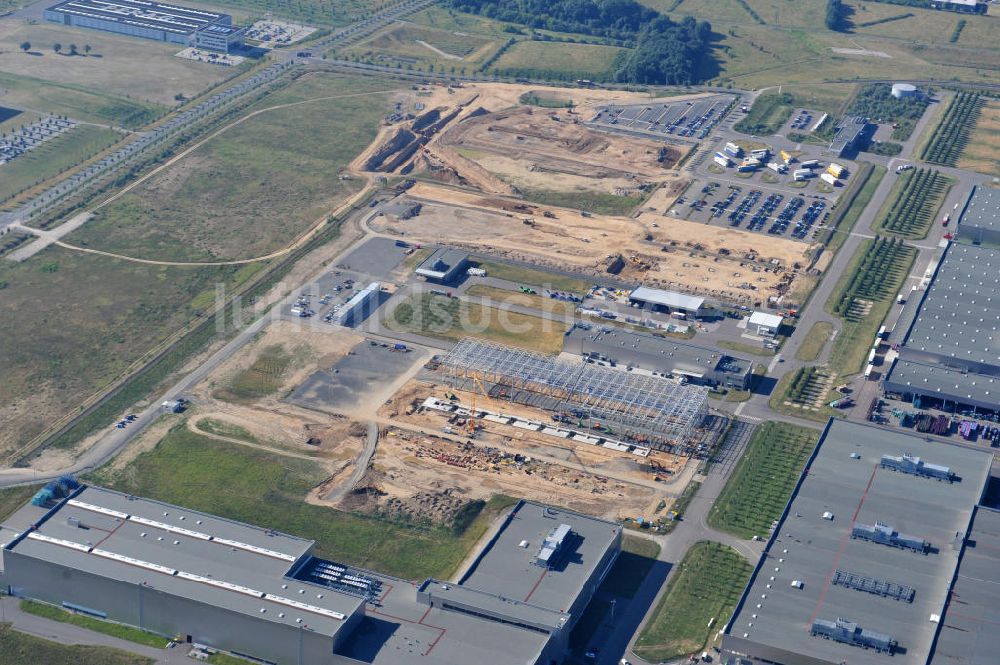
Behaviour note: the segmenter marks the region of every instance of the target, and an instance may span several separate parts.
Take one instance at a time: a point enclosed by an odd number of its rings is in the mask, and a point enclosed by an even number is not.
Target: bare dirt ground
[[[362,449],[366,436],[366,426],[344,415],[322,414],[286,403],[281,398],[317,369],[330,366],[345,355],[361,338],[353,332],[333,327],[320,330],[302,326],[293,321],[277,321],[268,326],[260,336],[240,354],[233,356],[191,390],[191,399],[197,405],[189,420],[189,427],[200,433],[239,440],[272,450],[279,454],[290,453],[312,457],[328,465],[353,460]],[[276,390],[252,403],[235,404],[216,397],[218,387],[226,385],[235,375],[253,365],[263,350],[278,344],[293,357]]]
[[[813,247],[796,242],[731,229],[711,227],[646,211],[630,218],[582,214],[578,211],[527,203],[517,199],[487,196],[466,190],[418,182],[407,194],[425,204],[419,216],[403,222],[378,217],[371,223],[376,230],[391,234],[403,234],[413,241],[436,242],[448,237],[450,243],[477,252],[564,270],[569,269],[592,275],[603,274],[608,258],[621,253],[627,264],[618,277],[661,288],[672,288],[741,303],[756,303],[786,292],[806,266]]]
[[[662,180],[686,151],[683,147],[662,145],[656,142],[596,131],[579,124],[581,115],[572,109],[545,109],[529,106],[520,106],[498,112],[467,116],[452,125],[431,141],[428,149],[462,175],[469,167],[469,162],[520,188],[566,191],[582,190],[621,195],[637,194],[642,186]],[[455,160],[456,154],[466,159]]]
[[[447,511],[454,499],[486,498],[497,492],[556,503],[591,514],[615,518],[652,516],[663,501],[665,506],[682,491],[695,467],[687,458],[655,452],[646,458],[559,440],[533,432],[483,421],[472,438],[458,425],[449,425],[446,414],[413,409],[427,396],[444,394],[443,388],[414,379],[403,388],[378,412],[384,419],[397,425],[380,442],[374,464],[362,484],[342,501],[342,508],[422,514],[422,509]],[[480,407],[539,420],[548,420],[548,413],[517,404],[486,404],[487,398],[479,396]],[[471,404],[476,401],[472,394],[456,391],[460,403]],[[426,503],[437,496],[437,503]]]

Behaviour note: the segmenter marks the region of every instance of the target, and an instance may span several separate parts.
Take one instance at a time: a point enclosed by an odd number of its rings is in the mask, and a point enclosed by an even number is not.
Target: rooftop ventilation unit
[[[948,467],[926,463],[919,457],[905,453],[901,456],[882,455],[880,467],[898,472],[935,479],[939,481],[953,482],[956,476]]]
[[[851,534],[851,539],[862,539],[886,545],[892,547],[912,550],[926,555],[931,544],[924,540],[896,532],[891,526],[877,521],[874,526],[858,523],[853,526]]]
[[[861,628],[857,623],[844,618],[837,618],[836,621],[818,619],[813,622],[811,629],[811,635],[821,637],[842,643],[869,649],[873,649],[878,652],[892,654],[898,643],[888,635]]]
[[[914,599],[915,591],[911,587],[875,578],[871,578],[858,574],[838,569],[831,580],[832,584],[910,603]]]
[[[544,540],[536,556],[535,564],[544,567],[551,567],[556,559],[559,552],[571,532],[571,527],[567,524],[562,524],[552,529]]]

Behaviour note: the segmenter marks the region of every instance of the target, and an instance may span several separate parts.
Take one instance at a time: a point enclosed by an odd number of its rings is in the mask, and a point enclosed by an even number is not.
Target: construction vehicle
[[[533,289],[530,288],[526,286],[519,286],[519,291],[522,293],[530,295],[537,295],[537,292]]]

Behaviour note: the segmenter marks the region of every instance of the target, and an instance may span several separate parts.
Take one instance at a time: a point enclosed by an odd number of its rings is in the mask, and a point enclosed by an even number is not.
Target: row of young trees
[[[835,31],[845,31],[846,27],[845,14],[845,9],[841,0],[827,0],[825,19],[825,24],[828,29]]]
[[[20,48],[23,52],[27,53],[32,49],[32,45],[29,41],[25,41],[20,44]],[[76,44],[69,44],[68,51],[69,55],[79,55],[79,49]],[[57,53],[61,53],[63,49],[63,45],[61,43],[57,42],[52,45],[53,52]],[[83,48],[85,54],[89,54],[92,50],[92,46],[86,43]]]
[[[702,79],[703,65],[711,58],[710,46],[711,25],[688,16],[679,23],[633,0],[451,0],[451,6],[457,10],[481,15],[498,20],[525,25],[537,29],[584,34],[616,40],[632,48],[616,75],[619,81],[649,84],[692,84]]]

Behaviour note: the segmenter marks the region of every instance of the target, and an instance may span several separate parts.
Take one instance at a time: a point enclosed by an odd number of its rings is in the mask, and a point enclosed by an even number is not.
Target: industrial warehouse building
[[[244,29],[234,27],[230,15],[175,5],[143,0],[66,0],[43,11],[45,21],[71,26],[87,28],[207,49],[226,53],[243,45]]]
[[[837,157],[849,157],[864,147],[870,139],[874,126],[869,123],[867,118],[860,116],[851,116],[846,118],[837,126],[835,135],[827,151]]]
[[[630,305],[670,314],[677,314],[693,318],[709,316],[714,315],[714,311],[707,305],[705,298],[693,296],[676,292],[640,286],[631,291],[628,298]]]
[[[376,310],[381,303],[381,283],[373,282],[357,293],[335,311],[334,315],[337,323],[344,326],[352,326],[362,322]]]
[[[415,273],[431,281],[443,283],[449,283],[455,280],[467,266],[469,257],[467,253],[460,250],[442,248],[436,250],[423,262],[419,265]]]
[[[898,353],[883,381],[883,392],[927,407],[935,406],[945,411],[996,411],[1000,402],[1000,271],[1000,250],[953,242],[946,250],[931,283],[919,305],[918,313],[906,334]]]
[[[998,578],[999,550],[988,547],[998,538],[997,519],[990,509],[978,508],[990,475],[992,453],[946,443],[930,442],[912,435],[831,419],[808,463],[722,638],[723,661],[733,665],[856,665],[996,662],[993,647],[998,641],[988,620],[997,610],[988,608],[985,616],[968,616],[972,607],[995,608],[1000,600],[1000,587],[981,584]],[[974,653],[986,654],[987,660],[973,660]],[[972,578],[983,573],[978,586]]]
[[[753,361],[722,353],[717,350],[696,345],[676,339],[661,337],[650,334],[588,324],[576,324],[564,337],[563,352],[578,354],[591,361],[616,366],[625,371],[638,368],[652,372],[686,379],[692,383],[714,387],[722,387],[740,390],[749,389],[752,378]]]
[[[620,552],[621,525],[529,502],[518,503],[457,584],[428,580],[419,586],[315,557],[313,542],[186,509],[86,485],[45,506],[27,505],[0,526],[0,583],[9,593],[270,663],[304,665],[407,665],[417,661],[431,665],[466,665],[472,661],[502,665],[552,665],[563,657],[570,631]]]
[[[957,241],[978,245],[984,244],[996,247],[1000,246],[1000,189],[979,186],[974,191],[961,215],[961,223],[957,226]]]

